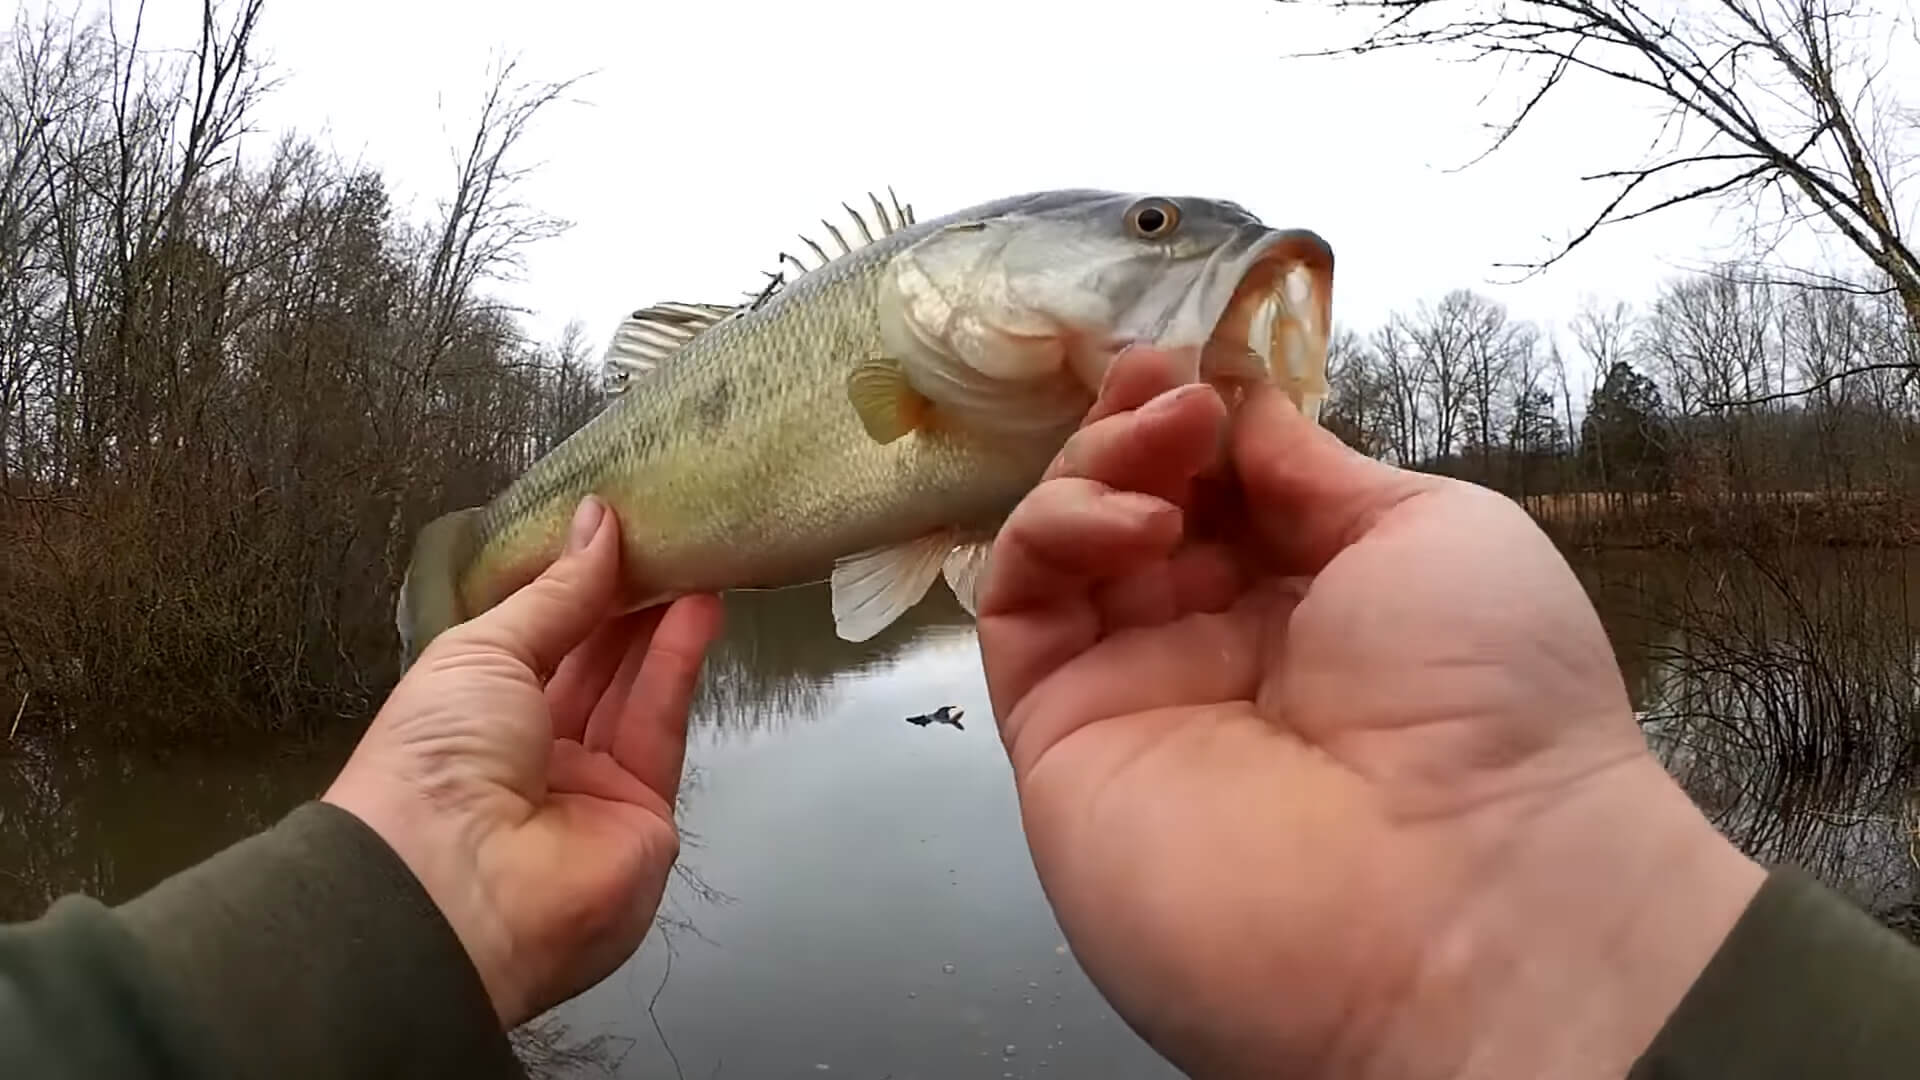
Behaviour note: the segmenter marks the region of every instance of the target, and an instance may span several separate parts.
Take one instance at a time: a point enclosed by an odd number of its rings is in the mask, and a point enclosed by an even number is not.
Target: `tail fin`
[[[458,583],[460,572],[472,555],[480,506],[450,512],[428,522],[417,534],[408,566],[401,583],[396,604],[396,625],[401,646],[401,672],[405,672],[436,636],[466,619],[459,595]]]

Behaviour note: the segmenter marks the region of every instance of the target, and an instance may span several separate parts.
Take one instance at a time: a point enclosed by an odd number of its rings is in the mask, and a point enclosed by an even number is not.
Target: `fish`
[[[663,300],[638,309],[619,324],[601,362],[606,399],[597,412],[484,504],[448,511],[419,528],[399,587],[395,613],[403,671],[445,630],[480,614],[535,578],[561,554],[571,516],[583,498],[595,494],[617,513],[623,546],[620,610],[639,611],[693,593],[829,584],[835,634],[856,643],[882,632],[942,579],[971,616],[997,531],[1084,419],[1116,354],[1135,345],[1198,349],[1189,381],[1204,379],[1232,395],[1254,380],[1278,384],[1311,420],[1325,398],[1333,249],[1312,229],[1272,227],[1228,199],[1073,188],[1010,195],[923,221],[888,188],[889,203],[869,192],[872,219],[843,202],[850,229],[822,220],[837,252],[802,234],[811,258],[783,250],[762,286],[729,303]]]

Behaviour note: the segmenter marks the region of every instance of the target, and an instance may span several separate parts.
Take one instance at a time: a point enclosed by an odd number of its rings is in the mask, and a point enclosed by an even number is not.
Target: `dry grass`
[[[1518,500],[1541,527],[1563,544],[1576,547],[1727,547],[1751,545],[1797,544],[1826,547],[1900,547],[1920,545],[1920,504],[1897,494],[1880,491],[1783,490],[1742,494],[1688,492],[1616,493],[1588,491],[1528,496]]]

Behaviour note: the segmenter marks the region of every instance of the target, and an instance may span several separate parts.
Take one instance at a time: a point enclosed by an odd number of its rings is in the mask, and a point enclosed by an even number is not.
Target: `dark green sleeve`
[[[0,1077],[200,1077],[349,1078],[401,1076],[519,1077],[523,1075],[468,956],[414,877],[378,836],[347,812],[314,802],[299,808],[271,830],[241,842],[114,910],[82,897],[64,898],[37,922],[0,929]]]
[[[1830,889],[1795,868],[1774,870],[1728,937],[1629,1076],[1634,1080],[1691,1080],[1697,1078],[1831,1077],[1849,1079],[1920,1076],[1920,950]]]

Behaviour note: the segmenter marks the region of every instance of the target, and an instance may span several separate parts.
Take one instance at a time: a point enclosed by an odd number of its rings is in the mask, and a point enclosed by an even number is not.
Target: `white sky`
[[[1360,60],[1287,61],[1282,54],[1355,39],[1365,25],[1314,9],[1253,0],[989,0],[924,5],[883,0],[639,2],[444,0],[269,0],[260,40],[282,80],[263,119],[319,136],[334,152],[378,166],[399,198],[424,214],[446,189],[493,60],[517,52],[531,78],[597,72],[540,118],[526,159],[543,165],[526,197],[575,227],[529,252],[524,280],[502,291],[534,312],[531,329],[545,338],[579,317],[597,348],[629,309],[663,299],[734,301],[800,230],[889,184],[925,218],[1012,192],[1065,185],[1212,195],[1235,199],[1275,226],[1315,228],[1336,248],[1335,320],[1368,329],[1388,312],[1461,285],[1483,288],[1525,319],[1564,324],[1585,292],[1639,300],[1679,267],[1699,265],[1734,228],[1705,210],[1682,210],[1606,231],[1544,277],[1516,287],[1488,283],[1512,273],[1493,264],[1537,257],[1584,220],[1606,191],[1576,176],[1626,162],[1645,142],[1649,114],[1615,94],[1567,96],[1529,121],[1529,133],[1479,165],[1453,173],[1485,144],[1482,125],[1502,118],[1494,68],[1392,53]],[[149,0],[148,19],[170,37],[192,29],[198,0]]]

